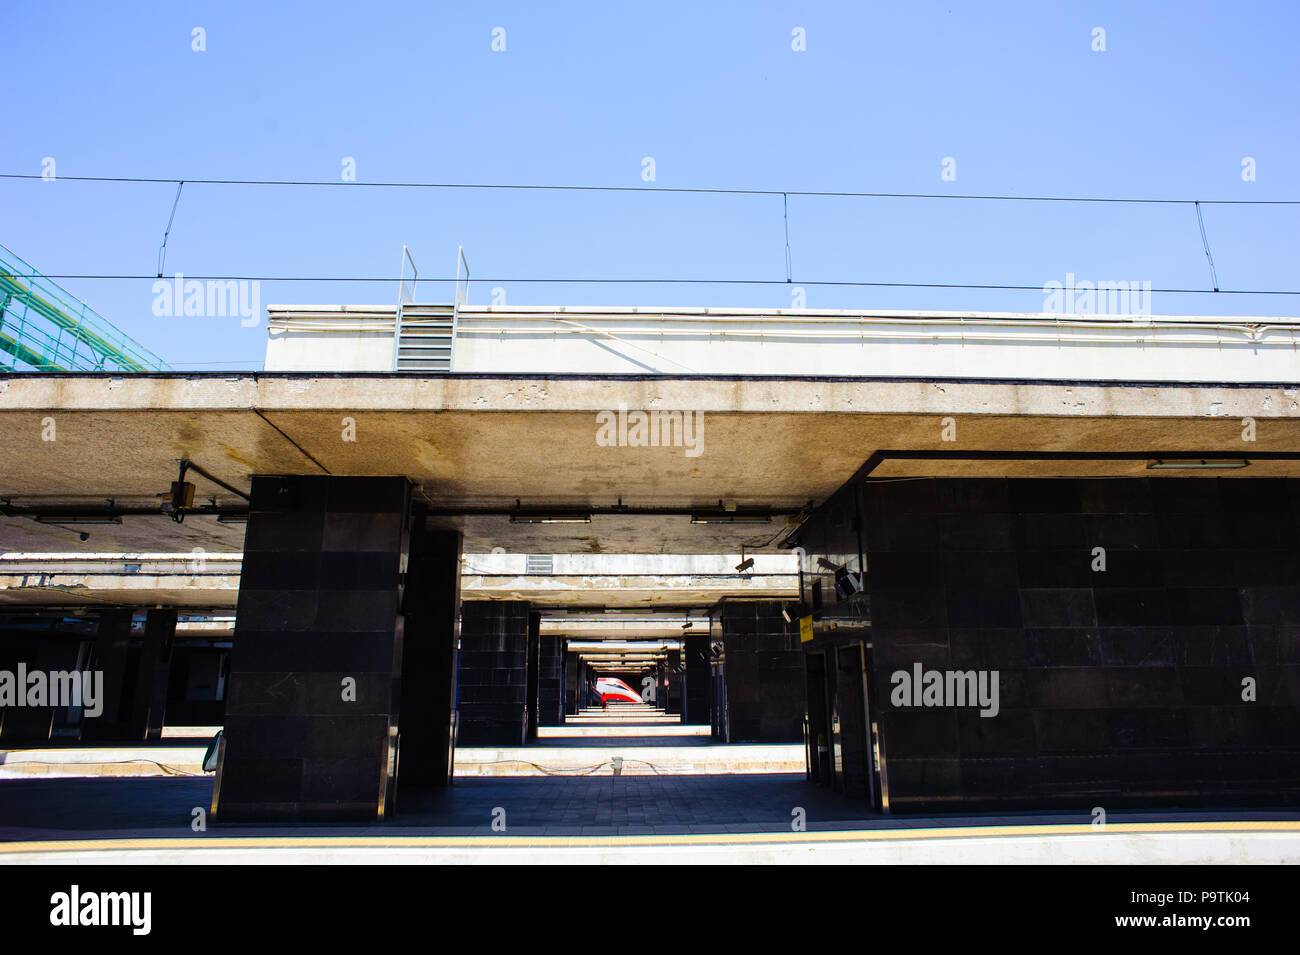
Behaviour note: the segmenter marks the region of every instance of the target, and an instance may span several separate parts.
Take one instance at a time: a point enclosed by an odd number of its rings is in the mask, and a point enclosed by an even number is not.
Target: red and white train
[[[601,700],[602,705],[610,703],[643,703],[642,697],[626,683],[619,679],[611,677],[598,677],[596,682],[595,689]]]

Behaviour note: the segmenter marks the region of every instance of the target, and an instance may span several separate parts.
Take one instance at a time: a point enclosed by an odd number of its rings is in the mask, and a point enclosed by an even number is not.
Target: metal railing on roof
[[[121,331],[87,305],[47,278],[7,248],[0,246],[0,368],[12,371],[114,371],[137,372],[169,370],[169,366],[159,357]]]

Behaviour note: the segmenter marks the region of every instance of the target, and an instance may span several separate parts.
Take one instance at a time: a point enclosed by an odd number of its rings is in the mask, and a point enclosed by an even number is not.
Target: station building
[[[405,302],[397,306],[272,306],[264,372],[76,371],[0,375],[0,552],[1,667],[102,670],[110,706],[94,721],[67,711],[5,713],[0,746],[78,732],[88,739],[146,740],[170,720],[219,720],[224,729],[212,805],[218,821],[382,819],[401,815],[404,794],[448,783],[458,745],[521,745],[590,704],[595,677],[613,672],[721,742],[803,743],[809,782],[852,794],[868,813],[1105,806],[1296,806],[1300,785],[1300,323],[1272,318],[621,308],[483,308]]]

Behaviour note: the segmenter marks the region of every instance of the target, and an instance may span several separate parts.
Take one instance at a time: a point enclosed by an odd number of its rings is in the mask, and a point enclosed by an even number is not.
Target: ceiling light
[[[1249,466],[1250,462],[1244,459],[1207,459],[1189,460],[1156,460],[1147,465],[1147,470],[1182,469],[1241,469]]]
[[[703,512],[691,514],[691,524],[731,524],[736,523],[747,524],[770,523],[771,517],[765,513],[755,514]]]
[[[66,516],[55,514],[41,514],[33,518],[36,522],[46,524],[89,524],[118,525],[122,523],[120,516],[112,515],[70,515]]]
[[[510,523],[515,524],[591,524],[591,515],[587,513],[541,512],[515,512],[510,515]]]

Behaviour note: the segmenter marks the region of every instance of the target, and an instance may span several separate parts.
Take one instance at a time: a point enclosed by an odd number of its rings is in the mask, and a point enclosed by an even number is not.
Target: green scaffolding
[[[15,371],[110,371],[139,372],[168,370],[168,366],[156,355],[123,333],[87,305],[38,272],[4,246],[0,246],[0,369]]]

